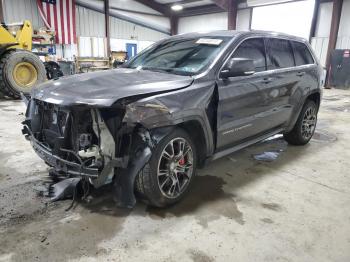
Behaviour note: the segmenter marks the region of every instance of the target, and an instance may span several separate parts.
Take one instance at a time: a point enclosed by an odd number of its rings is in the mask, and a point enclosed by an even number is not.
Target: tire
[[[37,55],[25,50],[12,50],[7,52],[1,57],[0,62],[0,88],[3,93],[8,96],[15,98],[19,98],[21,93],[30,94],[32,88],[46,80],[46,73],[44,65]],[[14,73],[16,67],[21,66],[25,68],[26,72],[31,72],[28,79],[21,79],[23,85],[15,78]]]
[[[318,110],[317,106],[314,101],[308,100],[307,100],[304,105],[301,112],[300,113],[296,123],[294,127],[289,133],[284,133],[284,137],[287,142],[292,145],[304,145],[308,143],[312,137],[314,133],[316,127],[317,121],[317,116]],[[313,121],[309,120],[306,120],[308,114],[312,114],[314,119]],[[308,123],[305,128],[303,125],[303,121],[305,121],[304,123]],[[309,131],[304,131],[307,130]]]
[[[192,183],[196,170],[197,158],[195,145],[189,135],[182,128],[176,128],[176,129],[160,141],[156,147],[149,162],[139,173],[136,179],[135,188],[136,193],[143,201],[152,206],[159,207],[164,207],[172,205],[176,203],[182,199],[189,189]],[[171,152],[169,143],[172,141],[175,149],[173,155],[178,155],[178,146],[181,142],[185,141],[187,145],[184,151],[191,149],[185,156],[178,161],[171,161],[163,157],[164,151]],[[188,169],[184,168],[183,170],[189,170],[189,177],[184,175],[185,173],[170,174],[175,162],[177,166],[175,169],[190,166],[190,162],[192,162],[192,167]],[[173,177],[177,177],[178,185],[174,190],[174,194],[172,197],[170,187],[175,188],[172,186],[174,182]],[[164,172],[159,172],[165,174],[158,176],[158,166],[161,170],[165,169],[169,171],[167,176]],[[161,189],[161,184],[165,184]],[[179,158],[173,157],[177,160]],[[181,162],[184,165],[180,165]]]

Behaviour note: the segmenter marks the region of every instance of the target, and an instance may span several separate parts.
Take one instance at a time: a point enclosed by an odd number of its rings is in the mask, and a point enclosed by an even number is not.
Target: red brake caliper
[[[185,163],[185,159],[183,158],[182,157],[179,161],[180,166],[181,165],[184,165]]]

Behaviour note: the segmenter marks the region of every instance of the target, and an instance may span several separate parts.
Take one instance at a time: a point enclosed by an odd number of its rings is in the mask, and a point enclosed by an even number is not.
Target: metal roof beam
[[[183,9],[182,11],[178,13],[178,16],[181,17],[193,16],[200,15],[216,13],[223,12],[223,9],[222,9],[216,5],[212,5],[212,4],[210,5],[200,6],[196,7],[192,7]]]
[[[151,23],[145,19],[141,19],[136,17],[132,17],[118,11],[114,10],[109,10],[109,12],[110,16],[138,25],[157,31],[165,34],[170,35],[170,30],[167,28]],[[104,14],[104,6],[88,3],[86,1],[82,0],[75,0],[77,5],[81,6],[94,11]]]
[[[226,11],[228,10],[229,6],[228,0],[212,0],[217,6]]]
[[[160,4],[157,2],[153,0],[135,0],[135,1],[144,5],[164,15],[164,16],[171,17],[172,15],[170,10],[168,6]]]

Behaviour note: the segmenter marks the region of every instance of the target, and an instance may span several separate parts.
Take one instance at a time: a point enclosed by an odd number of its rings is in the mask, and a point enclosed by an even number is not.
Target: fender
[[[134,193],[134,184],[136,177],[139,172],[149,161],[152,155],[151,150],[147,145],[143,150],[138,152],[136,156],[133,160],[129,162],[128,168],[124,169],[119,169],[118,176],[114,184],[115,188],[115,200],[118,206],[128,208],[133,208],[136,203],[136,199]]]
[[[206,156],[213,154],[215,145],[214,144],[214,134],[210,122],[206,113],[206,110],[215,91],[215,85],[206,86],[206,92],[203,93],[203,90],[196,89],[191,91],[191,93],[186,96],[192,97],[196,97],[196,100],[189,99],[190,102],[185,106],[175,99],[171,99],[171,95],[151,97],[127,104],[125,107],[125,114],[123,120],[124,123],[136,125],[138,124],[149,130],[162,127],[176,126],[191,121],[195,121],[199,123],[203,131],[206,144]]]
[[[136,203],[136,199],[134,193],[134,188],[135,180],[138,174],[144,167],[149,161],[152,155],[152,151],[155,147],[163,138],[174,130],[175,126],[168,126],[170,127],[157,128],[153,130],[149,131],[142,128],[135,139],[133,139],[134,143],[132,147],[131,153],[135,152],[135,154],[129,162],[127,168],[118,168],[116,174],[117,172],[117,177],[114,184],[115,192],[115,200],[119,207],[130,208],[134,207]],[[143,145],[142,149],[140,149],[139,144]]]
[[[307,95],[304,96],[303,99],[294,110],[293,114],[288,126],[287,127],[285,131],[286,132],[288,133],[289,132],[293,129],[298,119],[302,109],[306,101],[309,96],[315,94],[319,94],[320,96],[320,101],[322,96],[322,95],[319,91],[315,90],[308,92]],[[318,107],[320,106],[319,104]]]

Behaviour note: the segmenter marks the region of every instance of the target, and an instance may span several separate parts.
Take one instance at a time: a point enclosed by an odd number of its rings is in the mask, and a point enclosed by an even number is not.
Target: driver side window
[[[232,57],[233,58],[244,58],[253,60],[255,68],[255,72],[259,72],[267,70],[266,69],[266,60],[265,49],[264,40],[261,38],[254,38],[252,39],[248,39],[246,40],[242,43],[240,45],[235,51]]]

